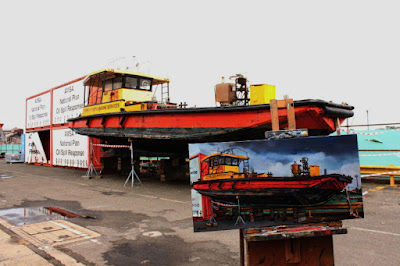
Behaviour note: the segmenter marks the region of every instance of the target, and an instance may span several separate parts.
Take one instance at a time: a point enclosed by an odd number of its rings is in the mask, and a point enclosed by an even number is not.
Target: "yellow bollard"
[[[394,175],[390,175],[390,186],[395,186],[395,184]],[[395,165],[391,164],[389,166],[393,167]]]
[[[390,178],[390,186],[395,186],[395,180],[393,175],[391,175]]]

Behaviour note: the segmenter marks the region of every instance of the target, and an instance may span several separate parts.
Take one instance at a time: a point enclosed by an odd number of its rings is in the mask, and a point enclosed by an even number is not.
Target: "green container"
[[[21,148],[21,144],[0,144],[0,153],[3,154],[19,154],[20,150],[22,153]]]

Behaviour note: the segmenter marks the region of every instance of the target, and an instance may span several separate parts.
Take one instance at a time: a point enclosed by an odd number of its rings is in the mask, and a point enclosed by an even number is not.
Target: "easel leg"
[[[240,266],[244,266],[245,264],[245,246],[244,231],[243,229],[239,229],[240,246]]]

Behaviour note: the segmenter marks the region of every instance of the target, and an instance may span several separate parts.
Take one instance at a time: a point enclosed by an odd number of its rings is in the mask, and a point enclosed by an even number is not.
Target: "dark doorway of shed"
[[[49,161],[51,161],[52,157],[51,159],[50,144],[50,130],[43,130],[45,131],[40,131],[38,132],[41,143],[42,143],[43,149],[48,160]]]

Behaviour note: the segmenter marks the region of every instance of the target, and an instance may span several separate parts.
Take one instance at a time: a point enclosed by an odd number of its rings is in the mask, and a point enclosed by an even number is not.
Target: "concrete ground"
[[[0,210],[21,207],[28,215],[32,209],[49,206],[63,208],[87,218],[71,218],[64,222],[56,220],[47,223],[29,236],[25,237],[17,232],[31,232],[27,228],[16,226],[4,219],[0,224],[0,265],[23,265],[17,260],[24,258],[32,260],[30,265],[152,265],[239,265],[239,232],[235,230],[203,233],[193,233],[191,214],[190,189],[188,182],[161,182],[157,180],[142,177],[143,186],[123,187],[126,176],[106,176],[101,179],[83,179],[84,171],[19,164],[7,164],[0,160],[0,174],[7,178],[0,178]],[[334,236],[334,248],[336,265],[400,265],[399,245],[400,241],[400,187],[390,187],[386,185],[364,184],[365,219],[345,220],[344,225],[348,228],[349,234]],[[38,233],[41,229],[53,231],[53,241]],[[35,235],[39,241],[34,245],[28,240]],[[60,233],[55,229],[59,225],[68,233]]]

